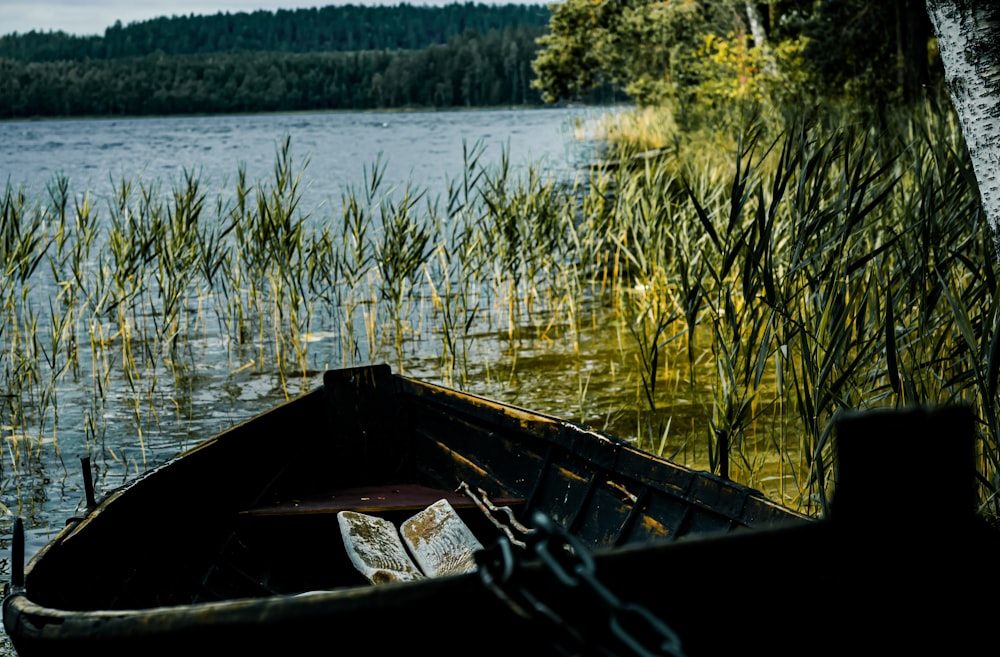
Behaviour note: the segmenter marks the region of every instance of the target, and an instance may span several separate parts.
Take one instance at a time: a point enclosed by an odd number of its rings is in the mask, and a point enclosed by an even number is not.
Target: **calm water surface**
[[[484,163],[497,163],[505,153],[514,171],[533,165],[561,176],[571,176],[576,167],[593,157],[599,143],[591,139],[596,122],[607,110],[563,108],[555,109],[374,113],[316,113],[204,117],[21,121],[0,123],[0,182],[24,188],[31,198],[44,198],[46,187],[58,176],[67,176],[72,193],[89,193],[102,213],[116,185],[124,179],[171,188],[189,172],[196,173],[209,197],[232,190],[240,166],[245,165],[249,182],[271,176],[280,144],[288,137],[303,193],[302,208],[316,220],[337,220],[344,191],[360,188],[377,161],[385,168],[385,184],[402,188],[408,183],[434,197],[444,194],[450,182],[462,175],[465,152],[479,146]],[[154,423],[158,430],[138,440],[127,410],[108,409],[97,419],[102,436],[94,464],[98,493],[123,483],[221,429],[277,403],[283,396],[271,383],[243,374],[213,385],[191,386],[196,398],[179,401],[197,412],[195,422],[174,417],[168,407]],[[6,508],[0,527],[3,580],[9,575],[9,537],[14,515],[25,518],[27,554],[29,558],[64,525],[65,519],[77,512],[84,497],[79,457],[94,451],[93,436],[86,436],[80,411],[92,397],[86,381],[59,393],[59,429],[43,445],[40,460],[30,471],[16,472],[5,454],[0,499]],[[0,633],[0,654],[13,654],[4,634]],[[4,427],[5,444],[10,442],[10,427]],[[302,383],[307,388],[319,384],[319,379]],[[211,375],[196,371],[194,377]]]
[[[185,117],[0,122],[0,179],[39,193],[56,175],[66,175],[73,190],[89,190],[99,199],[107,200],[113,184],[123,179],[170,184],[181,181],[186,172],[196,173],[207,190],[232,190],[240,165],[245,166],[249,182],[271,177],[277,151],[284,138],[289,137],[296,168],[302,174],[303,207],[318,216],[337,215],[342,192],[365,185],[366,174],[379,160],[385,169],[385,184],[402,187],[409,183],[435,197],[445,192],[447,183],[461,175],[465,150],[480,145],[485,161],[497,162],[505,150],[513,167],[542,164],[549,170],[571,169],[589,155],[593,144],[586,139],[589,125],[604,111],[575,108],[417,112],[344,112]]]

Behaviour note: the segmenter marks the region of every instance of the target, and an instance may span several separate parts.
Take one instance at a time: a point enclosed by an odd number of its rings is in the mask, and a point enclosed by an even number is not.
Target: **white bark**
[[[936,35],[950,93],[972,161],[986,217],[992,229],[998,258],[1000,262],[1000,4],[995,0],[927,0],[927,10]]]
[[[755,45],[759,47],[764,47],[767,40],[766,30],[762,16],[754,0],[749,0],[745,2],[745,7],[750,29]]]
[[[755,0],[745,0],[745,7],[750,31],[753,38],[754,46],[760,49],[763,55],[763,68],[765,72],[772,76],[777,75],[777,72],[774,60],[770,55],[767,37],[767,29],[764,23],[763,17]]]

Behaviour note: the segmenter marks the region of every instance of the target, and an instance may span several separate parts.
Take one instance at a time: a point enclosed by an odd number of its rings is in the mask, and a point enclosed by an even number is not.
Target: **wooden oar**
[[[470,572],[476,568],[474,553],[484,548],[446,498],[441,499],[403,522],[398,533],[391,522],[383,518],[354,511],[342,511],[337,514],[344,545],[352,563],[371,583],[379,584]]]
[[[428,577],[432,577],[470,572],[477,569],[473,554],[484,547],[446,499],[441,499],[402,523],[400,530],[403,539],[423,573]]]
[[[406,551],[392,522],[379,517],[351,511],[340,511],[337,516],[346,551],[354,566],[373,584],[413,580],[423,576]]]

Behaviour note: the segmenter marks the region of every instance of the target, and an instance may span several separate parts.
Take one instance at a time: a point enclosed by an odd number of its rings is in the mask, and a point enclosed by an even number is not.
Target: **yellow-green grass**
[[[103,441],[100,417],[110,403],[126,405],[141,447],[144,428],[185,414],[185,392],[196,386],[204,340],[221,341],[233,380],[248,373],[273,378],[284,397],[295,395],[323,368],[387,360],[398,370],[583,421],[637,442],[644,449],[754,485],[784,504],[821,516],[835,484],[833,419],[842,410],[913,404],[969,404],[981,418],[978,466],[983,509],[995,512],[998,475],[996,384],[1000,345],[994,253],[958,128],[947,111],[917,108],[876,129],[854,123],[798,119],[780,130],[748,120],[724,135],[673,135],[657,155],[612,168],[595,168],[568,182],[534,169],[516,175],[506,164],[480,166],[481,149],[469,148],[464,176],[439,200],[418,189],[384,190],[377,160],[363,189],[345,190],[341,216],[316,218],[300,206],[299,177],[288,139],[278,149],[272,178],[249,182],[241,170],[235,186],[213,200],[192,174],[163,189],[160,181],[122,180],[106,211],[58,177],[40,202],[9,186],[2,197],[4,276],[0,287],[0,369],[9,466],[14,473],[50,448],[58,452],[58,393],[68,381],[88,381],[87,440]]]

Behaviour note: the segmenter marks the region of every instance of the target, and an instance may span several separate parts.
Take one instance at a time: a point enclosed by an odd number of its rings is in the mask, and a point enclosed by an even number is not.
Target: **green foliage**
[[[580,0],[568,0],[559,5],[554,12],[550,24],[550,32],[537,41],[543,47],[534,65],[538,78],[533,85],[542,90],[542,98],[547,102],[554,102],[575,92],[587,93],[601,84],[604,75],[611,75],[602,69],[602,62],[587,36],[598,29],[599,16],[587,3]]]
[[[930,54],[931,33],[925,11],[899,10],[895,4],[861,0],[826,0],[822,2],[747,2],[731,0],[688,1],[620,0],[615,1],[567,0],[554,6],[548,34],[538,40],[541,48],[533,64],[538,77],[534,83],[546,102],[582,97],[605,84],[625,92],[638,106],[672,104],[686,128],[691,128],[721,105],[734,102],[764,104],[781,114],[822,97],[858,104],[882,113],[896,100],[913,101],[923,98],[928,87],[941,79],[939,65]]]
[[[554,5],[548,33],[539,39],[540,51],[534,63],[537,78],[533,84],[547,102],[587,95],[603,85],[613,85],[622,88],[640,104],[652,103],[668,96],[678,82],[675,61],[679,53],[694,47],[699,33],[703,30],[705,17],[701,4],[692,1],[653,3],[646,0],[620,0],[616,2],[596,2],[592,0],[567,0]]]
[[[809,15],[796,17],[791,22],[798,33],[808,41],[804,56],[810,71],[824,96],[844,96],[869,104],[884,104],[900,100],[909,101],[922,98],[927,84],[941,77],[940,63],[929,58],[928,50],[932,35],[930,23],[922,2],[906,8],[898,2],[890,3],[867,0],[828,0],[818,3]]]

